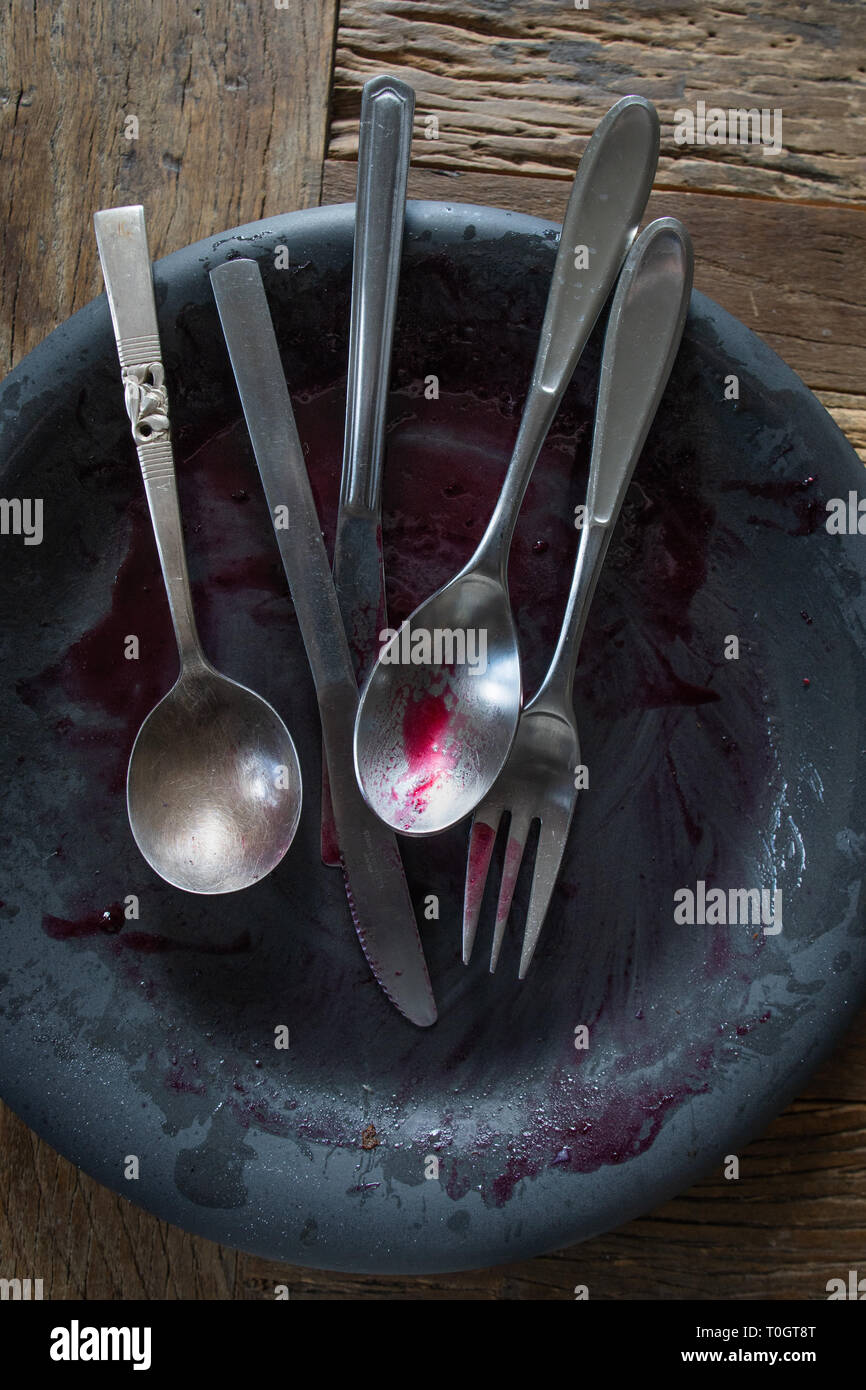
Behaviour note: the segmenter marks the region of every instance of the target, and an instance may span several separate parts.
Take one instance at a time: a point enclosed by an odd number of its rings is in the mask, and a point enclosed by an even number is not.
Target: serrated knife
[[[253,259],[232,259],[211,271],[211,281],[234,375],[272,520],[287,506],[289,526],[273,527],[316,687],[337,838],[355,928],[373,974],[389,999],[404,1016],[421,1028],[435,1022],[437,1013],[421,942],[395,836],[379,821],[363,800],[354,773],[352,742],[358,699],[356,679],[259,268]]]

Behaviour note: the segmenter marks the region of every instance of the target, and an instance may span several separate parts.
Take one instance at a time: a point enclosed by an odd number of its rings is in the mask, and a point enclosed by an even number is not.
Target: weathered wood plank
[[[816,394],[865,463],[866,461],[866,396],[817,390]]]
[[[276,212],[318,203],[326,134],[336,0],[277,9],[271,0],[235,5],[226,0],[195,6],[168,0],[158,6],[80,5],[70,0],[51,6],[0,0],[0,203],[0,376],[68,315],[101,291],[91,216],[100,207],[140,201],[146,205],[151,252],[156,257],[220,229]]]
[[[592,128],[608,106],[621,95],[637,91],[656,102],[664,127],[658,186],[738,192],[814,201],[866,200],[866,11],[862,5],[809,0],[794,7],[776,0],[624,0],[612,6],[591,1],[580,11],[568,0],[342,0],[337,40],[334,101],[329,154],[331,158],[355,158],[360,87],[374,73],[389,70],[411,82],[418,92],[417,133],[424,135],[426,115],[438,117],[438,139],[419,143],[417,161],[432,166],[563,177],[573,171]],[[674,143],[676,109],[695,106],[700,99],[709,107],[783,110],[783,153],[764,153],[756,145],[691,147]]]
[[[688,226],[696,248],[696,286],[748,325],[788,362],[817,394],[866,461],[866,253],[866,209],[830,208],[743,198],[657,190],[651,197],[647,216],[676,215]],[[448,177],[429,169],[411,169],[409,196],[501,206],[558,221],[564,212],[570,186],[562,181],[466,172]],[[355,198],[356,163],[327,159],[323,182],[323,202],[339,202]]]
[[[46,1299],[233,1298],[239,1255],[166,1224],[98,1184],[37,1138],[5,1105],[0,1104],[0,1277],[42,1278]]]

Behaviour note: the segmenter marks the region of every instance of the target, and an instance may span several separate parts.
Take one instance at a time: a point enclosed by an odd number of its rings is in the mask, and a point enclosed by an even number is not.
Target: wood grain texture
[[[687,225],[695,246],[695,285],[761,336],[813,389],[866,462],[866,222],[866,211],[858,208],[831,208],[693,193],[658,191],[651,198],[646,218],[673,214]],[[409,197],[497,205],[560,222],[571,185],[559,180],[466,172],[447,176],[434,170],[412,168],[409,185]],[[323,180],[323,202],[350,201],[354,196],[358,166],[345,161],[327,160]]]
[[[141,202],[146,206],[151,254],[156,258],[222,228],[319,202],[337,0],[277,9],[272,0],[186,4],[178,0],[126,5],[0,1],[0,208],[0,376],[74,310],[102,291],[91,218],[99,207]],[[130,116],[138,120],[138,138],[126,139]]]
[[[576,13],[568,0],[342,0],[325,201],[352,199],[360,86],[382,69],[403,73],[419,92],[411,195],[500,204],[559,220],[578,157],[598,116],[620,94],[637,89],[656,100],[668,128],[653,211],[675,212],[688,223],[696,243],[699,286],[754,328],[796,368],[866,455],[863,244],[863,7],[824,0],[726,0],[725,8],[688,1],[600,3]],[[336,0],[294,0],[285,11],[264,0],[121,5],[0,1],[0,373],[101,288],[90,221],[97,206],[144,200],[154,256],[241,221],[318,202],[322,185]],[[292,1267],[230,1250],[171,1227],[74,1169],[0,1103],[0,1277],[44,1278],[49,1298],[271,1299],[276,1283],[287,1283],[293,1299],[571,1299],[575,1284],[586,1283],[592,1298],[825,1298],[826,1280],[863,1265],[866,1236],[866,1014],[798,1101],[742,1154],[738,1183],[714,1175],[648,1216],[586,1244],[538,1259],[481,1271],[416,1279],[348,1276]],[[670,139],[673,111],[700,98],[722,105],[783,106],[786,154],[778,160],[746,150],[677,150]],[[424,113],[440,115],[440,141],[424,140]],[[138,141],[123,139],[124,117],[139,117]]]
[[[624,0],[615,4],[589,0],[589,9],[579,10],[568,0],[342,0],[337,41],[330,157],[355,158],[360,90],[366,78],[388,69],[413,84],[418,92],[416,130],[423,135],[426,115],[437,115],[440,134],[419,147],[417,161],[430,166],[565,177],[572,173],[595,123],[618,96],[637,91],[655,102],[664,127],[658,182],[662,188],[736,192],[808,201],[866,201],[866,14],[863,5],[820,0],[791,4],[773,0]],[[708,107],[783,110],[783,153],[762,152],[756,145],[690,147],[674,143],[674,118],[678,108],[694,108],[701,99]]]

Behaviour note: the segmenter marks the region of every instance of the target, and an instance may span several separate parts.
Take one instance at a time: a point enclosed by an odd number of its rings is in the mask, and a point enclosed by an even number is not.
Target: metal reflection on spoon
[[[659,128],[655,107],[641,97],[628,96],[616,104],[599,123],[582,158],[566,210],[532,380],[514,450],[496,508],[476,552],[460,573],[417,609],[382,651],[363,692],[355,725],[354,754],[356,775],[367,802],[386,824],[405,834],[426,835],[446,829],[473,811],[503,768],[515,734],[523,698],[517,638],[507,590],[507,561],[516,518],[536,460],[576,364],[635,235],[650,192],[658,156]],[[486,644],[485,671],[457,661],[408,662],[402,659],[410,632],[467,639],[470,633],[483,634]]]
[[[142,724],[131,753],[127,780],[127,805],[131,829],[143,856],[166,881],[190,892],[210,894],[240,890],[260,880],[280,862],[294,838],[300,817],[302,790],[300,767],[293,741],[276,711],[260,696],[217,672],[202,652],[193,616],[176,484],[150,262],[142,207],[133,206],[101,211],[95,215],[95,229],[122,372],[127,407],[137,448],[181,663],[180,678]]]

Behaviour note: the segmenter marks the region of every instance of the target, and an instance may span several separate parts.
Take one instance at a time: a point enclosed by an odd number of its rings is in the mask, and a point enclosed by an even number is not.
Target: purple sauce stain
[[[657,680],[645,687],[643,705],[647,710],[669,705],[695,706],[719,701],[721,697],[718,692],[710,688],[696,685],[677,676],[670,662],[657,650],[658,672]]]
[[[508,1158],[504,1172],[490,1184],[490,1197],[494,1206],[504,1206],[521,1180],[536,1177],[547,1166],[575,1173],[592,1173],[603,1166],[620,1164],[647,1151],[658,1135],[668,1114],[694,1095],[709,1088],[709,1082],[648,1091],[639,1097],[607,1087],[604,1101],[584,1095],[578,1103],[561,1093],[548,1115],[526,1137],[516,1136],[509,1140],[507,1147]]]
[[[768,1022],[772,1015],[769,1009],[761,1015],[755,1018],[742,1022],[737,1025],[735,1030],[738,1037],[746,1036],[757,1026]]]
[[[424,693],[417,699],[411,693],[406,702],[402,725],[403,752],[407,765],[406,779],[410,784],[398,797],[402,802],[407,827],[428,809],[429,796],[453,773],[457,761],[453,741],[460,724],[460,717],[454,705],[451,687],[437,695]]]
[[[490,862],[496,838],[496,832],[491,826],[479,820],[473,822],[468,853],[464,903],[464,909],[468,918],[477,920],[484,894]]]
[[[443,1185],[449,1198],[454,1201],[459,1201],[466,1196],[472,1185],[472,1180],[470,1175],[462,1170],[460,1165],[456,1160],[449,1163],[448,1172]]]
[[[112,946],[144,955],[154,955],[180,951],[190,951],[213,956],[242,954],[250,951],[252,944],[249,932],[244,930],[233,940],[226,942],[177,940],[163,934],[132,930],[122,931],[124,923],[124,910],[121,904],[115,902],[110,908],[69,920],[46,913],[42,919],[42,930],[54,940],[65,941],[112,936]]]
[[[517,1120],[511,1134],[481,1136],[463,1155],[442,1161],[442,1183],[450,1199],[458,1201],[474,1188],[487,1206],[504,1207],[522,1181],[534,1179],[547,1169],[573,1173],[592,1173],[605,1166],[621,1164],[649,1150],[670,1114],[686,1101],[710,1089],[707,1077],[686,1078],[673,1085],[646,1088],[636,1096],[620,1085],[574,1086],[560,1069],[554,1079],[553,1088],[546,1101],[527,1104],[528,1119],[522,1128]],[[495,1137],[504,1141],[504,1149],[481,1177],[471,1160],[481,1158]],[[707,1070],[709,1050],[702,1052],[694,1065],[700,1070]],[[429,1152],[435,1147],[428,1138],[420,1147],[420,1152]]]
[[[183,1066],[178,1065],[171,1068],[165,1078],[165,1085],[167,1089],[179,1094],[192,1094],[202,1096],[207,1095],[207,1088],[202,1078],[189,1076]]]
[[[812,491],[816,482],[814,475],[805,478],[768,480],[758,483],[732,481],[722,484],[722,491],[740,491],[748,496],[781,504],[788,514],[792,513],[796,523],[793,528],[783,526],[781,522],[767,517],[749,516],[750,524],[784,531],[791,535],[810,535],[821,529],[826,522],[826,500]]]
[[[142,505],[138,500],[129,507],[130,538],[128,551],[116,574],[106,614],[68,648],[59,661],[34,678],[20,682],[17,691],[23,702],[49,717],[51,708],[64,713],[52,721],[60,741],[86,764],[99,769],[111,795],[122,797],[129,755],[140,725],[148,713],[169,689],[179,670],[167,603],[150,526]],[[139,639],[139,659],[124,659],[125,646],[130,635]]]
[[[241,1101],[235,1096],[230,1096],[227,1103],[244,1131],[254,1127],[276,1136],[286,1136],[294,1127],[283,1113],[263,1099],[253,1096],[245,1096]]]
[[[502,874],[500,892],[496,914],[496,922],[498,926],[508,918],[523,857],[524,849],[524,843],[520,840],[509,837],[506,850]]]
[[[626,718],[657,721],[661,758],[651,764],[661,788],[623,783],[625,792],[643,794],[647,809],[694,849],[706,834],[687,764],[671,738],[685,719],[707,719],[704,737],[731,751],[731,780],[740,784],[743,817],[752,816],[770,759],[757,734],[749,746],[730,718],[730,692],[701,648],[705,617],[692,631],[695,601],[703,595],[715,516],[711,503],[689,488],[687,459],[676,487],[663,469],[644,469],[621,518],[586,635],[578,679],[578,723],[612,730]],[[467,562],[485,522],[517,430],[517,414],[477,395],[422,403],[398,391],[406,410],[389,428],[382,538],[393,627]],[[144,500],[136,498],[128,508],[129,544],[102,618],[21,694],[39,709],[56,702],[55,735],[108,790],[118,814],[125,816],[122,793],[129,752],[141,721],[172,684],[178,660]],[[703,1075],[648,1088],[636,1075],[633,1094],[618,1079],[600,1094],[555,1076],[534,1108],[528,1101],[513,1124],[462,1145],[466,1159],[447,1158],[446,1190],[455,1201],[480,1182],[471,1161],[487,1153],[483,1200],[502,1206],[520,1182],[550,1168],[585,1173],[645,1151],[675,1108],[704,1089],[723,1045],[717,1053],[692,1040],[683,1073],[696,1065]],[[203,445],[179,467],[198,616],[206,650],[223,636],[223,614],[241,611],[260,627],[297,628],[241,422]],[[582,500],[589,441],[581,422],[571,436],[553,433],[543,448],[524,506],[509,565],[510,590],[529,667],[541,675],[558,632],[562,603],[578,539],[569,507]],[[357,1146],[356,1126],[334,1108],[294,1098],[291,1119],[268,1100],[249,1094],[246,1079],[220,1075],[209,1083],[215,1102],[222,1093],[239,1125],[351,1150]],[[342,385],[294,401],[327,545],[333,545],[341,457],[344,390]],[[175,941],[164,934],[121,929],[99,909],[44,918],[43,929],[56,940],[108,939],[108,959],[191,951],[213,956],[252,950],[248,934],[227,945]],[[611,953],[594,971],[601,984],[584,1017],[605,1019],[622,1034],[624,1073],[642,1053],[626,1051],[635,980],[645,980],[647,968]],[[468,999],[467,1019],[438,1068],[481,1096],[489,1058],[489,1018]],[[814,509],[809,480],[748,494],[789,507],[801,534]],[[420,776],[429,772],[428,758],[441,710],[415,711],[406,737]],[[730,936],[706,938],[703,979],[727,978],[737,966]],[[481,895],[493,839],[471,860],[466,892]],[[169,1068],[167,1089],[203,1095],[195,1068]],[[440,875],[457,875],[452,840],[447,851],[428,841],[430,864]],[[566,865],[561,891],[581,903],[580,854],[575,872]],[[148,660],[123,661],[123,640],[137,633]],[[182,1014],[184,1000],[162,979],[160,1007]],[[453,1145],[459,1132],[445,1115],[434,1148]],[[394,1082],[407,1105],[418,1096],[418,1081]],[[141,984],[139,971],[129,964],[118,972],[131,989]],[[432,1149],[427,1137],[406,1145],[422,1156]],[[570,1071],[583,1073],[584,1057],[570,1056]],[[580,957],[583,927],[573,935],[573,954]],[[608,681],[609,666],[618,661],[619,684]],[[575,821],[576,838],[587,815],[582,807]],[[589,924],[601,934],[617,924]]]
[[[76,920],[68,920],[47,914],[43,916],[42,923],[43,931],[54,940],[70,940],[103,935],[114,935],[120,932],[124,921],[124,910],[122,904],[114,902],[111,906],[101,911],[90,913]]]
[[[272,596],[285,598],[288,612],[289,593],[279,556],[256,555],[247,557],[228,566],[216,570],[208,577],[207,588],[224,593],[237,594],[249,591],[260,591]],[[256,617],[259,609],[251,608],[252,616]],[[202,591],[205,587],[200,584],[196,587]]]

